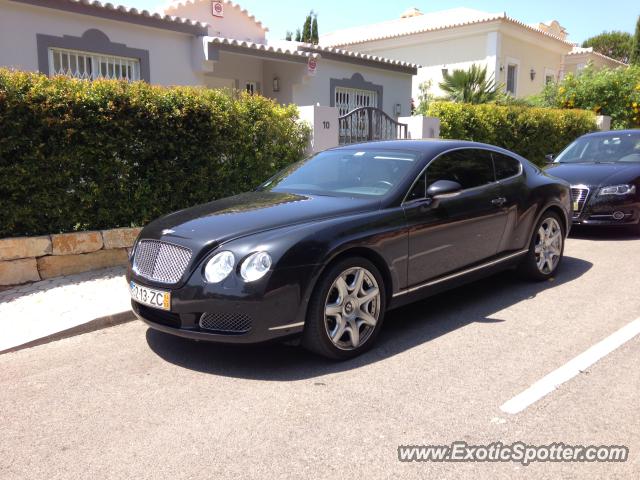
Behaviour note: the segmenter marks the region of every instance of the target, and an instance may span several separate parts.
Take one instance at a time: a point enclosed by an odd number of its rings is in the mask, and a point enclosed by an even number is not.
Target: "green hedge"
[[[281,168],[301,158],[308,140],[309,129],[297,122],[297,109],[293,106],[282,107],[260,96],[234,95],[222,91],[183,87],[168,88],[115,81],[83,81],[0,69],[0,237],[141,225],[165,213],[251,189]]]
[[[445,138],[471,140],[496,145],[513,151],[539,165],[544,165],[544,155],[557,152],[581,135],[596,129],[594,113],[580,110],[566,110],[512,106],[500,106],[493,104],[474,105],[445,102],[436,102],[429,105],[427,115],[439,118],[441,123],[441,137]]]

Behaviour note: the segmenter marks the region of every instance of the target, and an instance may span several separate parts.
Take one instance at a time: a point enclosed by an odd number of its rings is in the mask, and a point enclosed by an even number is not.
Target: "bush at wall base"
[[[207,89],[183,87],[169,88],[110,80],[87,81],[0,69],[0,237],[64,232],[141,225],[165,213],[251,189],[280,169],[302,157],[308,142],[309,129],[298,123],[296,106],[281,106],[266,98]]]
[[[474,105],[448,102],[434,102],[429,105],[427,115],[440,118],[441,137],[469,140],[497,145],[517,153],[539,165],[543,165],[545,154],[557,153],[575,139],[583,134],[596,130],[596,118],[593,112],[581,110],[571,110],[514,106],[501,106],[493,104]]]

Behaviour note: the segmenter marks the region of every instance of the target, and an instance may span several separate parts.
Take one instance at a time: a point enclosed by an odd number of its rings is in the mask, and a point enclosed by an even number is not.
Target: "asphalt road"
[[[375,349],[356,360],[334,364],[292,346],[232,347],[195,343],[150,331],[139,321],[0,356],[0,479],[115,478],[455,478],[640,478],[640,335],[631,340],[520,413],[513,415],[500,411],[500,405],[640,315],[640,239],[629,234],[578,232],[567,243],[564,264],[555,280],[541,284],[524,283],[508,272],[390,313]],[[397,460],[398,444],[446,444],[459,440],[474,444],[521,441],[532,444],[619,444],[630,447],[630,459],[625,463],[537,463],[525,467],[516,463],[402,463]]]

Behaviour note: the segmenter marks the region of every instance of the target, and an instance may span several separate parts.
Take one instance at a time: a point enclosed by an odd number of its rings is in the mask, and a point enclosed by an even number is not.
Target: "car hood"
[[[140,239],[155,239],[188,247],[194,252],[211,249],[220,244],[233,239],[262,231],[329,218],[335,216],[371,210],[379,208],[379,200],[309,195],[275,192],[250,192],[196,206],[167,215],[148,224],[141,233]]]
[[[547,173],[565,180],[574,185],[585,185],[594,187],[633,182],[640,174],[640,164],[606,163],[557,163],[550,166],[545,169]]]

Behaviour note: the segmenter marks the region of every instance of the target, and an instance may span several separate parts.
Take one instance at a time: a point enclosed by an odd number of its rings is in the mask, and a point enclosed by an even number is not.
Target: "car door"
[[[408,250],[408,286],[412,286],[482,261],[496,254],[503,234],[506,222],[505,210],[501,207],[502,198],[500,185],[496,182],[492,158],[490,151],[481,149],[459,149],[442,154],[431,162],[415,183],[404,203],[404,210],[409,229]],[[437,180],[450,180],[458,183],[463,187],[460,192],[427,199],[426,189]]]
[[[530,207],[528,199],[529,195],[529,189],[522,164],[518,159],[506,154],[496,152],[492,152],[494,164],[496,179],[501,186],[502,196],[505,200],[502,207],[505,211],[506,217],[505,231],[497,253],[511,251],[523,248],[529,240],[529,230],[535,220],[535,210]]]

